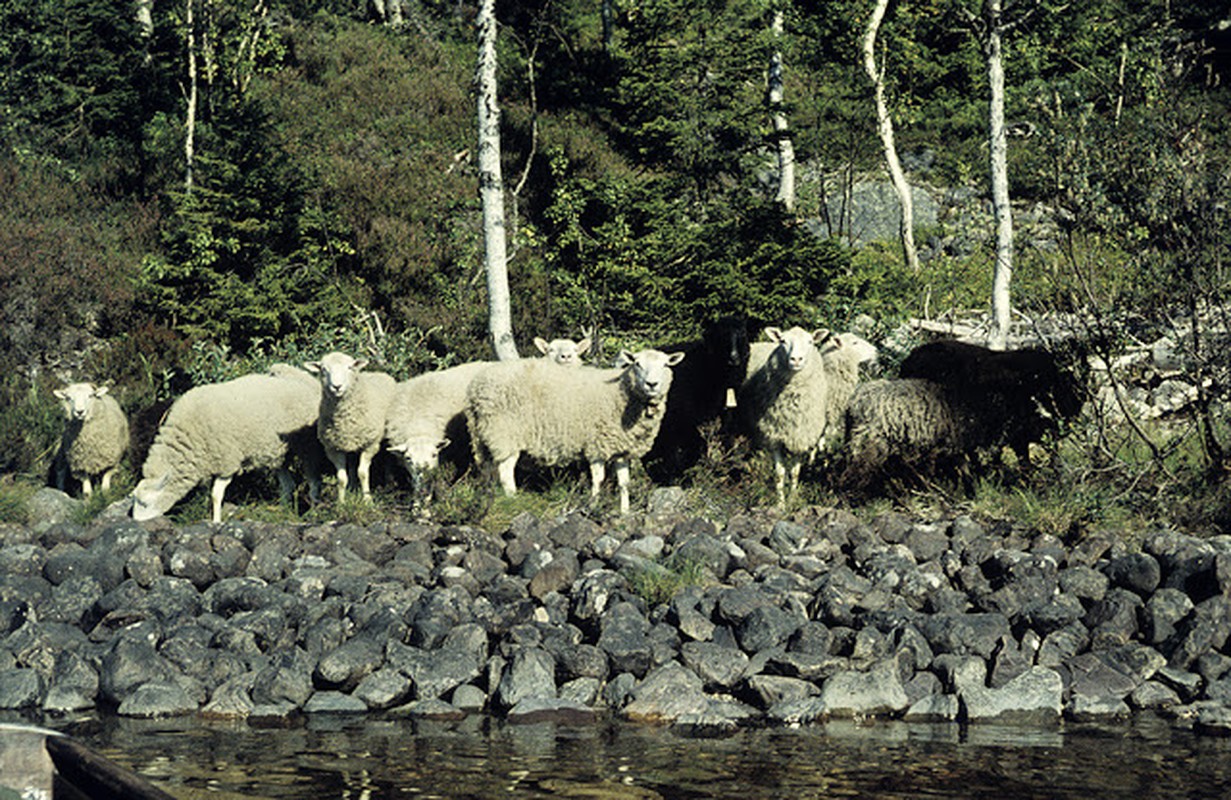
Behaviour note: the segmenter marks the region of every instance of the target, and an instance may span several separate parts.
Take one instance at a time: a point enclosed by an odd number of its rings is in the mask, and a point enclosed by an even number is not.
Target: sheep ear
[[[61,400],[68,400],[68,395],[65,390],[54,390],[54,396]]]
[[[95,388],[94,393],[93,393],[95,397],[102,397],[108,394],[110,388],[106,386],[99,386]]]
[[[451,438],[445,437],[437,444],[436,449],[437,455],[441,452],[451,444]]]
[[[813,343],[819,345],[831,337],[831,330],[821,328],[813,331],[812,335]]]
[[[577,343],[577,352],[578,356],[584,355],[590,348],[592,343],[590,338],[586,337]]]
[[[353,371],[361,371],[368,365],[369,361],[368,359],[361,359],[353,362],[352,367]]]
[[[679,364],[685,357],[685,352],[677,352],[668,355],[667,361],[667,365],[673,367]]]
[[[535,337],[533,341],[535,346],[542,354],[546,355],[549,348],[549,343],[541,337]]]
[[[780,328],[774,327],[766,327],[763,331],[763,335],[772,342],[779,343],[782,339],[782,332]]]
[[[635,363],[635,356],[629,350],[621,350],[616,359],[615,364],[616,368],[623,368]]]
[[[320,362],[305,362],[303,366],[308,372],[315,374],[319,374],[320,370]]]

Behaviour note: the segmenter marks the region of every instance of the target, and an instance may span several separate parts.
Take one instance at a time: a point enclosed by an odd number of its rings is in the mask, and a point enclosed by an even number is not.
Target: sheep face
[[[671,368],[683,361],[684,353],[680,352],[667,354],[657,350],[647,349],[634,354],[626,350],[620,353],[615,365],[625,371],[632,393],[652,405],[660,404],[665,400],[671,384],[672,376]]]
[[[588,336],[578,342],[565,338],[555,339],[549,342],[540,337],[536,337],[534,341],[535,346],[547,359],[564,366],[581,366],[581,359],[591,346],[591,340]]]
[[[141,521],[149,520],[164,515],[175,503],[180,497],[169,491],[170,477],[169,473],[157,478],[146,478],[140,481],[134,489],[132,493],[133,504],[131,513],[134,520]]]
[[[305,369],[319,376],[323,390],[329,395],[336,398],[342,397],[354,384],[358,375],[368,362],[364,360],[359,360],[340,352],[331,352],[318,361],[305,363]]]
[[[828,341],[834,350],[839,349],[848,350],[856,364],[875,364],[879,358],[879,352],[875,345],[858,335],[850,332],[833,334]]]
[[[798,372],[806,368],[817,351],[817,345],[829,338],[829,330],[821,329],[809,332],[797,325],[785,331],[775,327],[765,328],[765,335],[769,340],[777,345],[773,356],[781,366],[791,372]]]
[[[440,463],[440,452],[451,444],[451,440],[447,438],[423,437],[413,437],[406,441],[404,447],[390,448],[401,456],[409,471],[414,470],[423,471],[437,468]]]
[[[750,354],[750,340],[746,322],[743,318],[730,316],[718,319],[706,330],[703,341],[705,347],[714,359],[714,363],[723,364],[726,386],[737,387],[743,380],[746,372]]]
[[[108,387],[96,387],[89,382],[69,384],[61,390],[54,391],[55,396],[61,401],[66,418],[70,421],[84,421],[91,415],[95,401],[108,393]]]

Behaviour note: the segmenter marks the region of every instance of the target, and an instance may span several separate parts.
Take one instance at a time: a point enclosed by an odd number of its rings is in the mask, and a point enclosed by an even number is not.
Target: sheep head
[[[879,352],[877,347],[867,340],[856,334],[848,332],[834,334],[830,336],[824,353],[840,350],[844,351],[857,365],[868,364],[875,364],[879,359]]]
[[[796,325],[785,331],[775,327],[767,327],[764,332],[767,338],[777,345],[774,356],[782,367],[791,372],[798,372],[807,367],[811,359],[817,352],[817,346],[831,336],[827,329],[820,329],[810,332]]]
[[[725,316],[716,320],[706,328],[703,338],[704,346],[716,363],[720,363],[725,367],[726,385],[736,387],[744,380],[750,355],[750,341],[746,318],[735,316]]]
[[[653,416],[656,409],[664,403],[672,381],[671,367],[679,364],[684,358],[684,353],[680,352],[669,354],[653,349],[645,349],[634,354],[627,350],[621,351],[616,361],[616,366],[624,370],[625,378],[633,395],[645,401],[650,408],[648,415]]]
[[[153,519],[166,513],[180,497],[168,491],[171,475],[167,473],[157,478],[148,477],[141,480],[133,490],[132,495],[133,504],[131,513],[134,520],[141,521]]]
[[[409,437],[406,442],[390,446],[389,450],[399,455],[407,467],[408,472],[423,471],[438,468],[440,461],[440,453],[452,443],[448,437],[443,438],[423,436]]]
[[[572,339],[562,338],[554,339],[549,342],[541,337],[535,337],[534,342],[535,346],[547,359],[564,366],[581,366],[581,358],[590,349],[592,342],[588,336],[575,343]]]
[[[104,396],[108,393],[108,388],[104,386],[96,386],[88,382],[70,384],[61,389],[54,392],[55,396],[61,401],[66,418],[70,421],[84,421],[91,415],[95,400]]]
[[[358,375],[368,363],[366,359],[356,359],[344,353],[334,351],[317,361],[304,363],[305,368],[310,372],[318,375],[324,392],[333,397],[340,398],[354,385]]]

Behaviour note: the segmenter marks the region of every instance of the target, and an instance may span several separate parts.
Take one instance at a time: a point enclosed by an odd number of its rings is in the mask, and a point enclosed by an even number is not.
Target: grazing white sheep
[[[567,338],[560,338],[554,339],[549,342],[541,337],[536,337],[533,342],[542,355],[546,358],[564,366],[579,366],[583,363],[581,359],[590,348],[592,341],[588,336],[578,341]]]
[[[422,374],[397,384],[387,414],[385,436],[388,450],[400,455],[408,471],[414,479],[419,472],[439,466],[441,454],[447,450],[456,450],[463,445],[468,454],[469,444],[465,416],[467,390],[472,379],[495,362],[472,362]]]
[[[769,451],[774,465],[776,490],[779,506],[785,506],[788,495],[796,493],[803,457],[812,455],[826,432],[827,416],[827,372],[817,345],[829,338],[829,332],[823,329],[810,332],[797,326],[785,331],[771,326],[763,331],[773,347],[767,348],[761,343],[754,343],[749,360],[750,374],[741,391],[740,403],[757,446]]]
[[[630,459],[641,457],[650,449],[661,425],[665,401],[672,379],[672,367],[684,359],[683,353],[668,354],[655,350],[643,350],[635,354],[621,351],[614,369],[566,368],[542,358],[496,363],[476,376],[468,389],[466,413],[477,463],[493,462],[506,495],[516,493],[514,470],[522,452],[546,464],[561,464],[580,458],[589,462],[592,495],[597,496],[609,462],[613,463],[619,489],[620,512],[627,513],[630,507],[628,484]]]
[[[221,523],[221,510],[226,488],[237,474],[256,468],[277,468],[283,499],[289,499],[295,485],[287,467],[288,456],[295,450],[305,453],[304,463],[313,500],[319,497],[320,480],[312,454],[317,446],[314,431],[319,410],[321,391],[317,379],[289,365],[281,365],[265,374],[251,374],[225,382],[198,386],[186,392],[172,404],[155,437],[143,466],[143,477],[134,490],[132,517],[143,521],[166,513],[196,485],[211,480],[212,520]]]
[[[53,394],[62,402],[67,424],[62,436],[56,472],[57,489],[66,490],[68,473],[81,482],[83,495],[88,498],[93,492],[92,477],[99,474],[101,488],[105,493],[110,487],[111,479],[129,445],[129,423],[119,404],[108,392],[108,387],[85,382],[69,384]]]
[[[372,460],[379,450],[385,435],[386,419],[396,384],[394,377],[382,372],[362,372],[368,360],[358,360],[347,354],[334,351],[317,361],[305,363],[305,368],[319,376],[322,389],[317,427],[318,436],[328,458],[334,467],[338,485],[338,501],[344,501],[348,485],[348,453],[358,453],[357,474],[364,500],[370,500],[370,470]]]

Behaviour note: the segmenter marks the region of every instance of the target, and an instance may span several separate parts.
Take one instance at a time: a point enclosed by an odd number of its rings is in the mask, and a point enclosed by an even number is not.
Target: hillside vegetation
[[[275,359],[300,361],[334,348],[364,351],[398,376],[489,354],[475,152],[473,5],[404,0],[399,24],[337,0],[204,0],[154,5],[147,24],[119,0],[0,3],[0,410],[0,474],[41,476],[53,451],[59,424],[49,390],[65,379],[105,380],[134,415],[156,407],[196,383],[227,377]],[[988,305],[993,230],[985,215],[944,214],[916,235],[925,256],[919,273],[907,271],[897,242],[864,242],[849,205],[855,187],[883,174],[883,156],[858,45],[873,3],[784,1],[784,36],[771,35],[772,4],[755,0],[556,2],[499,4],[502,129],[514,327],[523,354],[534,337],[600,331],[600,358],[622,345],[692,337],[706,320],[737,309],[764,324],[844,327],[863,314],[885,335],[907,319]],[[1011,191],[1023,222],[1044,220],[1056,235],[1018,240],[1013,303],[1025,317],[1080,310],[1090,322],[1093,346],[1108,358],[1224,306],[1228,249],[1230,2],[1126,3],[1110,0],[1084,4],[1016,3],[1006,41]],[[969,0],[893,4],[879,36],[891,114],[911,182],[941,195],[985,197],[987,84],[979,36],[980,7]],[[1228,359],[1216,340],[1180,338],[1203,388],[1190,434],[1133,445],[1132,476],[1148,463],[1167,486],[1219,486],[1225,437],[1219,414]],[[779,203],[766,72],[775,48],[785,63],[785,106],[799,169],[798,201],[790,212]],[[1124,462],[1124,448],[1101,438],[1089,472]]]

